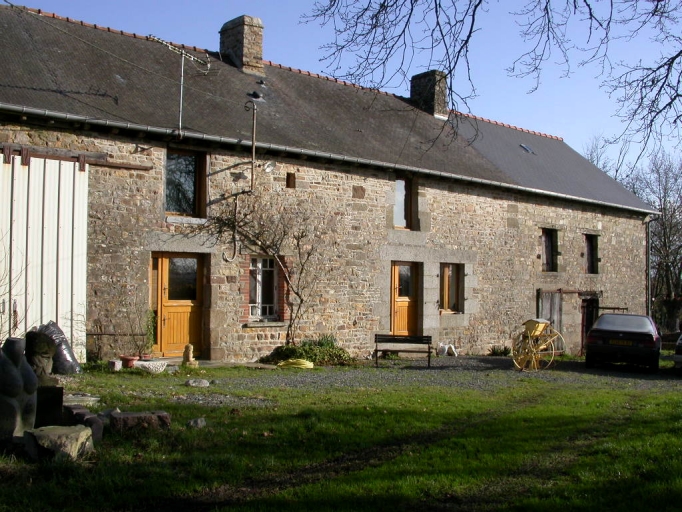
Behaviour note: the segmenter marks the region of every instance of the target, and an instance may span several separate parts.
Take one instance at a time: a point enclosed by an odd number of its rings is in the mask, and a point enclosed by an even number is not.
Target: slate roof
[[[463,117],[457,128],[467,137],[477,135],[470,146],[465,137],[453,137],[452,128],[433,116],[412,107],[406,99],[266,62],[264,78],[246,74],[221,59],[217,53],[181,45],[174,45],[206,63],[185,59],[182,119],[183,134],[188,138],[247,144],[251,141],[252,113],[244,108],[248,100],[257,105],[257,140],[260,147],[297,154],[305,154],[401,169],[561,196],[643,212],[652,212],[651,208],[580,156],[560,139],[472,117]],[[169,133],[179,128],[181,56],[156,40],[21,8],[0,6],[0,110],[61,119],[86,119],[95,124],[145,129],[158,133]],[[532,154],[521,148],[521,143],[532,149]]]

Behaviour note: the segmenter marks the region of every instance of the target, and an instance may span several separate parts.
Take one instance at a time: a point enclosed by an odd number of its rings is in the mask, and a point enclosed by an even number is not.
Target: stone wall
[[[455,344],[464,353],[484,353],[493,345],[509,344],[512,334],[520,330],[522,321],[536,316],[536,290],[563,290],[563,332],[572,353],[580,350],[581,318],[579,291],[596,291],[601,305],[626,308],[633,313],[645,313],[645,228],[641,217],[627,212],[429,177],[419,176],[417,197],[420,232],[393,229],[394,176],[385,170],[318,163],[278,157],[259,157],[259,163],[274,158],[278,164],[274,172],[265,175],[257,165],[256,187],[259,194],[282,204],[304,204],[326,235],[313,273],[316,287],[295,337],[300,340],[330,333],[351,352],[362,357],[370,354],[373,333],[390,331],[390,273],[392,260],[420,263],[420,326],[437,341]],[[218,240],[200,224],[166,217],[164,210],[164,164],[166,144],[145,138],[131,139],[121,135],[34,129],[0,124],[0,142],[107,154],[110,161],[151,167],[147,170],[90,166],[88,269],[88,332],[122,321],[120,308],[133,302],[148,306],[150,294],[149,274],[151,254],[162,251],[205,254],[203,358],[231,361],[252,361],[272,350],[286,339],[287,322],[245,323],[245,302],[248,298],[248,262],[255,250],[240,242],[235,249],[229,236]],[[211,149],[207,196],[210,212],[233,201],[234,194],[250,187],[250,154]],[[447,314],[438,309],[440,263],[461,263],[465,270],[465,313]],[[559,272],[542,273],[540,236],[542,227],[559,231]],[[599,274],[585,274],[584,233],[599,235]]]

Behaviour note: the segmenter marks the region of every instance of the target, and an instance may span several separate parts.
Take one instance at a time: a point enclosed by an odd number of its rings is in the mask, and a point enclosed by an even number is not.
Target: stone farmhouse
[[[270,62],[262,58],[263,25],[258,18],[243,16],[216,27],[216,50],[211,51],[94,25],[27,8],[0,6],[0,206],[0,333],[18,335],[50,319],[60,323],[79,358],[119,353],[122,344],[151,334],[154,354],[177,357],[190,342],[197,358],[226,361],[253,361],[289,339],[297,341],[331,335],[354,355],[369,355],[374,333],[433,335],[434,342],[451,343],[464,353],[486,353],[492,346],[507,345],[527,318],[547,317],[564,336],[568,352],[580,353],[583,336],[600,310],[647,312],[647,225],[652,209],[555,137],[448,110],[441,72],[432,71],[413,76],[410,97],[391,95]]]

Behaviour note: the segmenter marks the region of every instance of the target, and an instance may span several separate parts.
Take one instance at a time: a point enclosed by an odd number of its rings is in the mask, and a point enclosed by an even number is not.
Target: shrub
[[[290,359],[304,359],[317,365],[330,366],[351,364],[353,359],[346,350],[337,345],[335,337],[330,334],[326,334],[315,340],[309,339],[302,340],[299,345],[285,345],[276,347],[271,354],[260,358],[259,362],[270,364],[277,364],[282,361]]]
[[[488,353],[489,356],[507,356],[511,355],[511,348],[507,346],[498,346],[496,345],[491,347]]]

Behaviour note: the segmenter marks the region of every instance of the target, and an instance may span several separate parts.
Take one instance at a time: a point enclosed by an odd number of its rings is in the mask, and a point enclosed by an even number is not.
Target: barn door
[[[200,255],[185,254],[161,253],[153,255],[152,266],[152,304],[157,316],[157,333],[155,351],[165,357],[174,357],[182,355],[184,348],[187,344],[192,344],[194,356],[200,356],[202,347],[203,277],[203,259]]]
[[[51,320],[56,322],[64,332],[78,360],[85,361],[86,334],[85,326],[87,287],[87,230],[88,166],[77,162],[15,155],[10,155],[6,162],[0,153],[0,268],[0,342],[10,336],[23,337],[27,331]]]
[[[392,262],[391,295],[392,310],[391,313],[391,332],[395,335],[413,335],[418,334],[418,264],[410,262]]]

